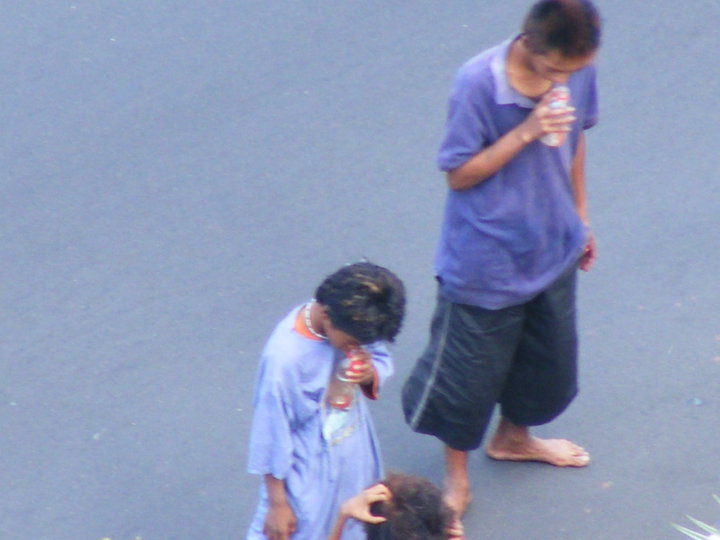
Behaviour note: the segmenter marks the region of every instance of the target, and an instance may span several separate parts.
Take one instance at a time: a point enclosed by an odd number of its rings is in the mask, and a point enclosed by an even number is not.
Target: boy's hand
[[[584,271],[589,271],[593,264],[597,256],[597,251],[595,239],[592,231],[588,231],[588,238],[583,252],[580,258],[579,264],[579,268]]]
[[[341,507],[341,516],[350,517],[360,521],[376,524],[386,521],[385,517],[372,515],[370,511],[370,507],[372,503],[380,501],[388,501],[391,497],[391,492],[384,484],[377,484],[367,489],[343,503]]]
[[[369,352],[362,348],[353,348],[347,353],[351,363],[351,367],[346,372],[346,376],[348,381],[362,385],[370,384],[374,381],[375,373],[375,369],[372,362],[372,357]]]
[[[270,540],[289,540],[296,530],[297,522],[296,517],[290,506],[286,503],[271,503],[267,512],[263,529],[263,534]]]
[[[572,123],[577,119],[574,115],[575,108],[571,107],[552,109],[548,106],[552,99],[551,92],[547,92],[524,122],[523,139],[529,142],[550,133],[563,132],[567,132],[571,130]]]

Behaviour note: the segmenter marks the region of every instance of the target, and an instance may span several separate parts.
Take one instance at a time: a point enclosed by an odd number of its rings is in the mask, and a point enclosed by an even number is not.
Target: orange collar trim
[[[306,338],[310,339],[314,341],[322,341],[321,339],[313,335],[308,329],[304,321],[303,315],[303,311],[304,307],[301,307],[298,311],[295,320],[294,329],[302,336]]]

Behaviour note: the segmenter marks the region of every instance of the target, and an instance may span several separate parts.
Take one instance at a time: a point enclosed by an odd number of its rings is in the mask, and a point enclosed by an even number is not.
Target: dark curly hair
[[[397,276],[387,269],[369,262],[361,262],[345,266],[326,278],[316,290],[315,297],[318,303],[324,306],[334,327],[346,333],[364,344],[380,341],[392,342],[400,330],[405,310],[405,289],[403,283]]]
[[[601,24],[599,13],[596,8],[590,0],[540,0],[531,7],[523,23],[523,33],[526,38],[529,50],[536,54],[545,54],[552,50],[557,50],[564,56],[568,58],[584,57],[596,51],[600,47]]]
[[[453,520],[453,513],[443,500],[441,490],[428,480],[416,476],[400,474],[390,474],[382,483],[387,486],[392,495],[389,501],[375,502],[371,507],[371,514],[385,517],[386,521],[379,524],[365,524],[367,540],[446,540],[447,532]]]

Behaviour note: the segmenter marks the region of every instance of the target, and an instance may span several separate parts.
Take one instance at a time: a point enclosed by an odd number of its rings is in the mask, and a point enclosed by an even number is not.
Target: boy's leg
[[[546,291],[527,304],[526,324],[514,364],[501,398],[502,417],[496,432],[487,448],[488,455],[494,459],[542,461],[558,466],[582,467],[590,462],[589,456],[582,447],[562,439],[540,439],[531,435],[528,426],[539,425],[549,422],[563,412],[577,393],[577,339],[575,325],[575,282],[576,272],[572,270],[560,278]]]
[[[467,464],[468,462],[468,452],[454,449],[446,445],[445,450],[446,474],[444,485],[444,500],[455,513],[458,519],[463,516],[471,500],[471,495]]]
[[[445,500],[458,516],[462,515],[470,502],[470,485],[467,472],[468,452],[479,446],[509,372],[522,329],[524,308],[520,306],[498,310],[487,310],[477,307],[451,303],[439,296],[432,324],[430,342],[403,387],[402,400],[406,420],[413,430],[437,436],[445,445],[446,475],[444,485]]]

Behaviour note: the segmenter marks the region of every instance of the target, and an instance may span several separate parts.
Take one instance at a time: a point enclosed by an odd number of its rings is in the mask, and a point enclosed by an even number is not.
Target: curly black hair
[[[564,56],[568,58],[584,57],[596,51],[600,47],[601,24],[599,13],[593,3],[589,0],[540,0],[531,7],[523,23],[523,31],[530,51],[537,54],[545,54],[552,50],[557,50]]]
[[[317,302],[325,307],[330,320],[335,328],[346,333],[364,344],[380,341],[392,342],[399,332],[405,312],[405,289],[401,280],[388,269],[369,262],[361,262],[345,266],[326,278],[316,290],[315,295]]]
[[[393,473],[387,476],[382,482],[391,491],[391,498],[387,501],[372,503],[371,514],[385,517],[386,521],[379,524],[365,524],[367,540],[446,540],[447,532],[453,521],[453,513],[443,500],[441,490],[428,480],[417,476]]]

